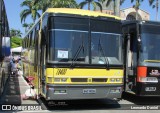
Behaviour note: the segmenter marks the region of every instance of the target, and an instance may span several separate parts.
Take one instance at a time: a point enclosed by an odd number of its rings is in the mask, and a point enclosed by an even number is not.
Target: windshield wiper
[[[107,57],[105,57],[104,50],[102,47],[101,43],[101,39],[99,38],[98,50],[100,50],[105,60],[106,64],[106,67],[109,71],[109,61]]]
[[[70,66],[70,68],[73,68],[75,63],[73,62],[77,61],[79,54],[83,48],[83,54],[84,52],[84,45],[83,36],[82,38],[82,42],[78,49],[77,50],[72,60],[72,62]]]

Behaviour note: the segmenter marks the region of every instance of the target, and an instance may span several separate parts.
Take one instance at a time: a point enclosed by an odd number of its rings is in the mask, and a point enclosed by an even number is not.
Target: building
[[[120,0],[111,0],[110,4],[107,6],[106,7],[107,1],[107,0],[101,4],[102,6],[102,13],[104,13],[114,15],[119,16],[123,19],[121,20],[135,20],[136,18],[136,10],[132,7],[127,8],[123,9],[120,10]],[[148,12],[141,9],[139,9],[138,12],[138,20],[149,20],[150,18],[150,14]],[[98,7],[96,7],[96,11],[100,11],[100,8]]]
[[[119,16],[120,12],[120,0],[111,0],[110,4],[107,6],[106,5],[108,0],[104,1],[102,4],[101,2],[102,8],[102,12],[105,13],[113,15],[115,15]],[[100,11],[100,8],[98,7],[96,7],[96,11]]]
[[[136,10],[132,7],[128,8],[122,9],[120,11],[120,16],[122,19],[123,20],[135,20],[136,18]],[[149,20],[150,18],[150,14],[147,12],[141,9],[139,9],[138,12],[138,20]]]

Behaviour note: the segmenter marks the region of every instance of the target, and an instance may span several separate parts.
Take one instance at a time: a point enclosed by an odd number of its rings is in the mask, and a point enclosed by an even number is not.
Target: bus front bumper
[[[48,84],[47,87],[46,100],[64,100],[81,99],[100,99],[105,98],[110,99],[117,98],[121,98],[122,90],[123,85],[122,84],[112,85],[56,85]]]

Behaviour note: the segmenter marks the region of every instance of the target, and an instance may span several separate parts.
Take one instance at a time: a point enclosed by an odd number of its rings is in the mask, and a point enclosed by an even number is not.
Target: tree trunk
[[[25,27],[25,33],[27,33],[27,27]]]
[[[136,10],[136,20],[138,20],[138,9],[134,9]]]
[[[115,3],[114,8],[114,13],[116,16],[120,16],[120,0],[114,0],[114,5]]]
[[[156,0],[156,21],[158,21],[158,14],[159,4],[159,0]]]
[[[88,10],[90,10],[90,3],[88,3]]]

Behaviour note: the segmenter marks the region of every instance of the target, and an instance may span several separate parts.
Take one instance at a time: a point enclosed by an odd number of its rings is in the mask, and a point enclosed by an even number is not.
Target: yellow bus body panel
[[[118,20],[121,20],[120,17],[107,14],[99,12],[86,10],[80,9],[65,8],[50,8],[45,11],[48,13],[56,13],[61,14],[59,13],[64,14],[71,14],[84,16],[88,16],[99,17],[99,16],[104,17],[109,17],[114,18]]]
[[[121,69],[108,69],[110,70],[104,69],[86,69],[82,68],[76,69],[78,68],[73,69],[65,68],[47,68],[46,71],[46,77],[47,83],[62,84],[113,84],[119,84],[123,83],[123,70]],[[58,81],[60,82],[55,81],[55,79],[67,79],[66,82],[62,82],[62,80]],[[116,81],[110,81],[112,80],[111,79],[114,80]],[[117,82],[116,80],[118,80]]]

